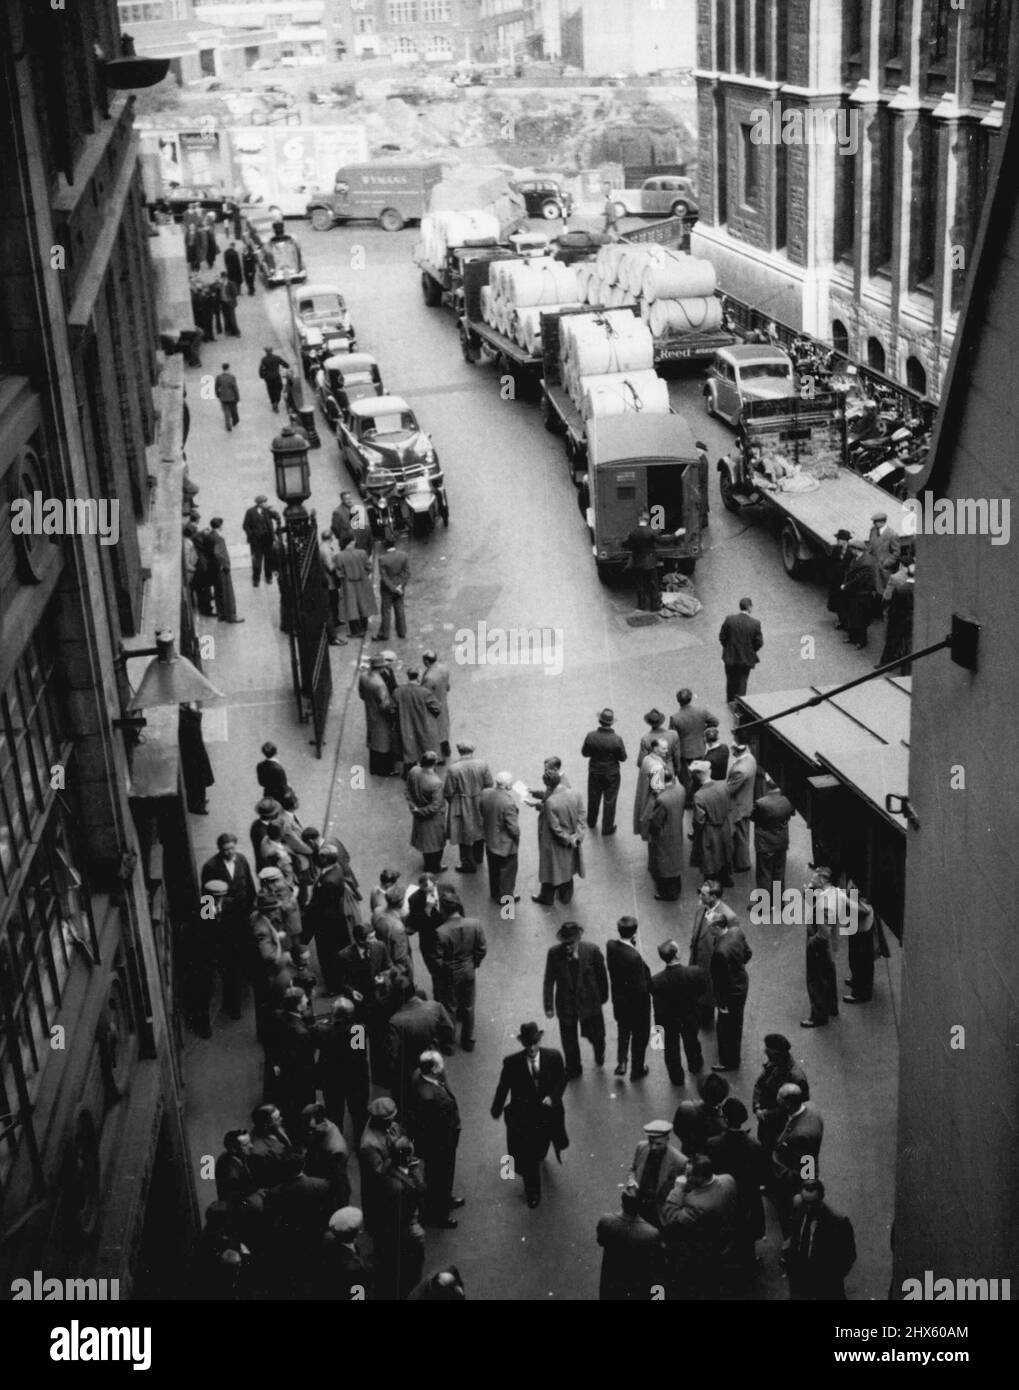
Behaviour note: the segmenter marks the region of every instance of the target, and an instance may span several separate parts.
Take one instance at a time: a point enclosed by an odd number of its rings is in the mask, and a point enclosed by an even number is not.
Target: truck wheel
[[[424,301],[427,307],[437,307],[441,302],[441,289],[431,275],[426,272],[422,272],[421,281]]]
[[[553,199],[547,199],[541,205],[541,216],[547,220],[554,220],[562,216],[562,211],[559,204]]]
[[[806,571],[807,565],[799,556],[799,539],[793,527],[787,522],[781,533],[780,541],[783,565],[790,578],[795,579],[801,578]]]
[[[740,508],[734,496],[734,491],[731,476],[725,468],[719,472],[719,491],[724,507],[729,511],[735,514],[739,512]]]
[[[578,508],[582,517],[586,520],[587,514],[590,504],[590,494],[586,474],[575,475],[574,480],[577,487],[577,494]]]
[[[617,566],[602,561],[596,560],[595,562],[597,575],[601,583],[607,586],[611,586],[617,578],[619,571]]]
[[[311,217],[311,225],[314,230],[321,232],[330,230],[333,224],[333,217],[328,208],[317,207],[312,210]]]
[[[404,218],[398,210],[393,208],[387,208],[379,215],[379,225],[382,230],[386,232],[393,233],[398,232],[404,225]]]
[[[543,395],[541,406],[542,419],[546,431],[552,434],[561,434],[563,430],[562,423],[547,397]]]
[[[620,202],[616,202],[614,205],[614,212],[617,219],[625,218],[625,217],[629,216],[628,208]]]

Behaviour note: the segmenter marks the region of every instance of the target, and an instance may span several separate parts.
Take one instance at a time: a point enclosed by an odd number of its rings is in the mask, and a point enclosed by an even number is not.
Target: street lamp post
[[[301,572],[304,553],[309,543],[314,543],[314,519],[303,504],[311,494],[307,444],[291,425],[286,425],[272,443],[277,497],[285,504],[284,516],[278,527],[282,563],[280,577],[281,627],[289,639],[293,687],[302,723],[307,717],[303,695],[299,655]]]

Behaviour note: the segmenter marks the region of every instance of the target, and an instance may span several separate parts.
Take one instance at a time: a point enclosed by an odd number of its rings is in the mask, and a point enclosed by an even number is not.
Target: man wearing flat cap
[[[214,992],[215,975],[218,971],[222,977],[224,1008],[229,1003],[239,1017],[239,997],[240,981],[234,961],[235,954],[223,920],[223,908],[230,886],[222,880],[212,879],[203,883],[199,906],[186,937],[187,943],[183,975],[188,984],[186,993],[189,997],[192,1025],[199,1038],[211,1038],[211,1005]]]
[[[758,1124],[757,1135],[758,1141],[769,1157],[786,1123],[787,1115],[778,1102],[778,1091],[786,1083],[798,1085],[805,1100],[810,1099],[810,1087],[805,1073],[792,1057],[792,1047],[788,1038],[778,1033],[772,1033],[764,1036],[765,1061],[764,1066],[755,1083],[752,1095],[752,1108]]]
[[[836,630],[844,630],[845,626],[842,595],[842,588],[854,557],[849,545],[852,533],[841,527],[835,533],[835,544],[826,560],[827,602],[827,610],[836,616]]]
[[[540,1047],[543,1031],[535,1021],[521,1024],[518,1037],[522,1050],[505,1058],[491,1109],[492,1118],[498,1120],[505,1112],[508,1152],[514,1162],[516,1173],[522,1178],[529,1208],[537,1207],[541,1197],[540,1166],[550,1146],[554,1147],[558,1161],[569,1143],[565,1128],[563,1099],[567,1077],[562,1055],[554,1049]]]
[[[254,505],[248,508],[244,515],[242,525],[251,553],[253,587],[259,587],[263,566],[267,585],[272,583],[274,568],[274,554],[276,542],[276,524],[279,520],[279,513],[268,506],[268,496],[260,493],[255,498]]]
[[[672,1124],[667,1120],[653,1120],[644,1125],[644,1138],[637,1146],[632,1165],[625,1185],[638,1199],[638,1212],[641,1217],[657,1228],[662,1226],[662,1209],[678,1177],[685,1171],[686,1160],[681,1151],[670,1143]]]
[[[865,551],[871,558],[876,568],[875,581],[876,592],[882,594],[889,579],[897,567],[901,548],[900,538],[888,524],[887,512],[881,510],[874,513],[871,519],[872,525],[865,547]]]
[[[390,1097],[383,1096],[371,1101],[368,1106],[368,1121],[361,1136],[358,1152],[361,1200],[366,1229],[374,1235],[378,1187],[388,1160],[388,1147],[390,1142],[403,1137],[404,1131],[399,1123],[397,1106]]]
[[[615,717],[612,709],[605,708],[598,715],[598,727],[585,736],[580,755],[589,759],[587,825],[592,830],[597,828],[599,810],[603,801],[602,836],[610,836],[616,832],[615,816],[621,777],[621,764],[628,759],[623,739],[614,730]]]
[[[603,1066],[605,1057],[605,1030],[603,1007],[609,996],[608,977],[604,958],[599,947],[582,941],[583,929],[577,922],[564,922],[557,933],[558,945],[551,947],[547,954],[543,988],[544,1011],[547,1018],[558,1017],[560,1034],[568,1077],[572,1079],[583,1074],[578,1033],[590,1042],[594,1050],[596,1066]]]
[[[335,1211],[329,1219],[327,1230],[323,1238],[320,1255],[321,1265],[318,1278],[318,1297],[323,1300],[342,1301],[365,1301],[371,1299],[373,1279],[372,1272],[360,1249],[359,1240],[364,1229],[364,1216],[359,1208],[348,1206]]]
[[[484,829],[480,801],[483,790],[494,786],[494,779],[489,765],[475,755],[475,744],[465,740],[457,743],[458,759],[449,766],[442,793],[447,804],[447,834],[450,844],[459,846],[460,863],[455,867],[458,873],[475,874],[484,858]]]

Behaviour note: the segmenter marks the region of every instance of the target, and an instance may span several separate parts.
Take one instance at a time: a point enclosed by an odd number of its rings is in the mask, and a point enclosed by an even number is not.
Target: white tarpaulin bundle
[[[653,372],[631,374],[619,374],[592,386],[591,379],[584,380],[581,413],[585,419],[641,411],[653,413],[668,413],[670,407],[667,383]]]
[[[502,294],[509,305],[518,308],[546,305],[576,304],[581,302],[578,276],[575,268],[555,261],[545,260],[520,263],[515,262],[505,263]]]
[[[647,320],[651,332],[656,339],[671,335],[679,335],[691,332],[712,332],[720,328],[722,323],[722,307],[720,299],[708,297],[673,299],[655,299],[650,303]]]
[[[638,292],[647,300],[667,299],[680,300],[713,296],[716,288],[716,277],[713,265],[705,259],[674,252],[667,252],[642,267],[639,287],[631,282],[630,288]]]
[[[435,266],[442,266],[450,247],[461,246],[469,242],[499,242],[500,226],[499,218],[491,212],[477,211],[460,212],[444,211],[426,214],[421,220],[421,235],[424,260]]]

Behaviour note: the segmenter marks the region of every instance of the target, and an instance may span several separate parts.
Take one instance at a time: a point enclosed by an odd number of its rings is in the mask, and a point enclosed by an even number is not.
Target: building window
[[[902,61],[907,44],[907,12],[908,0],[887,0],[890,13],[888,17],[888,47],[887,52],[889,60]]]
[[[447,35],[436,35],[429,36],[427,44],[427,56],[434,60],[453,58],[453,42]]]
[[[735,0],[734,23],[734,32],[735,52],[734,69],[738,74],[749,74],[748,47],[748,27],[749,21],[747,0]]]
[[[433,23],[442,22],[451,22],[451,0],[421,0],[421,19],[425,22]]]
[[[375,20],[374,16],[359,16],[356,21],[356,32],[359,34],[375,34]]]
[[[787,246],[788,234],[788,219],[787,215],[788,197],[788,151],[786,145],[777,145],[775,149],[775,249],[784,252]]]
[[[767,0],[755,0],[754,11],[754,70],[756,75],[766,77],[768,73],[767,53],[768,49],[768,9]]]
[[[720,71],[730,71],[728,18],[729,6],[729,0],[716,0],[716,66]]]
[[[779,3],[776,8],[775,62],[774,80],[780,82],[788,81],[788,5]]]
[[[861,53],[863,45],[863,0],[843,0],[843,50],[844,60],[852,59]]]
[[[417,45],[414,39],[405,35],[401,35],[396,38],[394,47],[397,54],[406,55],[416,55],[417,51]]]
[[[848,331],[842,320],[836,319],[832,321],[832,341],[835,352],[848,357],[850,345]]]
[[[930,33],[929,60],[930,64],[943,64],[948,56],[950,11],[952,7],[949,0],[935,0]]]
[[[388,7],[389,23],[395,25],[412,23],[416,21],[416,5],[415,0],[389,0]]]
[[[889,268],[892,252],[892,238],[895,198],[894,120],[891,112],[883,108],[878,111],[872,129],[871,159],[872,163],[872,182],[870,220],[870,259],[869,270],[872,275]]]
[[[914,136],[913,191],[911,203],[910,266],[910,289],[929,288],[935,268],[936,230],[938,209],[937,184],[938,162],[938,140],[933,121],[927,113],[921,113]]]
[[[856,154],[849,152],[840,152],[835,157],[835,197],[833,254],[836,260],[852,261],[856,243]]]
[[[740,163],[741,181],[741,202],[748,207],[757,209],[760,193],[760,170],[759,166],[760,148],[753,140],[754,127],[748,124],[740,125],[741,139],[741,159]]]
[[[914,356],[910,355],[906,362],[906,381],[909,388],[922,396],[927,395],[927,373],[921,362]]]
[[[1002,49],[1004,38],[1002,23],[1007,6],[1006,0],[985,0],[981,48],[981,66],[986,69],[996,69],[1003,56]]]
[[[867,344],[867,364],[872,369],[884,375],[886,359],[884,347],[876,337],[869,337]]]

